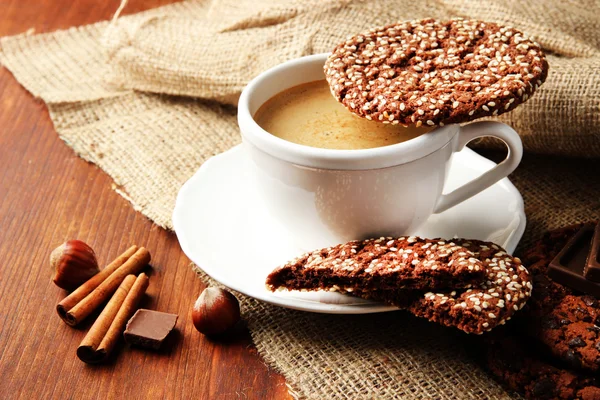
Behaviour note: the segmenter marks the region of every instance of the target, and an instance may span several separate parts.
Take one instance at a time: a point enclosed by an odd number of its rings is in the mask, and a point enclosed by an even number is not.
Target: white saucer
[[[265,289],[265,277],[276,267],[308,250],[297,247],[287,230],[276,221],[260,201],[247,167],[249,161],[240,145],[209,160],[183,185],[178,195],[173,216],[174,228],[184,253],[211,277],[228,287],[251,297],[277,305],[300,310],[328,313],[351,314],[369,313],[395,310],[394,307],[333,292],[283,292],[271,293]],[[446,238],[461,237],[491,241],[503,246],[509,253],[514,250],[524,231],[526,220],[521,195],[510,181],[506,178],[463,203],[440,214],[431,216],[423,226],[413,234],[425,237],[441,237]],[[454,154],[445,190],[447,192],[491,169],[495,164],[467,148]]]

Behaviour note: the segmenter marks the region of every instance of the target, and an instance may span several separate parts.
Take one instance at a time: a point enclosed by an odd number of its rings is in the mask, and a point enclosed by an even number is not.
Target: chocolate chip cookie
[[[580,293],[553,281],[547,277],[548,265],[572,236],[580,229],[582,225],[577,225],[553,231],[547,234],[526,253],[524,259],[529,261],[535,289],[527,310],[528,318],[526,324],[528,333],[546,345],[553,355],[566,362],[573,368],[580,368],[595,372],[600,371],[600,302],[594,297]]]
[[[556,366],[546,360],[536,349],[535,343],[530,343],[527,338],[504,331],[496,333],[488,338],[485,353],[486,363],[489,369],[498,379],[506,384],[511,389],[524,394],[528,399],[572,399],[595,400],[600,399],[600,389],[598,380],[594,377]]]

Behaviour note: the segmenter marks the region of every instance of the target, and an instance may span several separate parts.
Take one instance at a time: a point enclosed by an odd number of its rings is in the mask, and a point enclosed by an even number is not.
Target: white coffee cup
[[[522,156],[522,143],[517,133],[509,126],[496,122],[477,122],[462,126],[453,124],[440,127],[413,139],[389,146],[357,150],[340,150],[309,147],[289,142],[268,133],[255,122],[253,116],[262,104],[285,89],[308,82],[324,79],[323,66],[328,54],[318,54],[289,61],[268,70],[253,79],[242,92],[238,107],[238,121],[243,140],[243,146],[248,156],[259,194],[268,209],[291,233],[298,246],[306,250],[324,247],[350,240],[379,236],[396,236],[411,233],[426,221],[431,214],[442,212],[473,196],[510,174],[518,165]],[[443,194],[444,183],[453,153],[461,150],[472,140],[484,136],[496,137],[504,141],[509,150],[506,159],[494,168],[468,183],[447,194]]]

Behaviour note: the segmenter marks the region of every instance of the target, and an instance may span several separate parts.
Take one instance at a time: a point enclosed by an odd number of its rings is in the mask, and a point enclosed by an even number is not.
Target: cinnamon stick
[[[98,273],[92,277],[78,288],[71,293],[66,297],[57,305],[57,309],[59,316],[64,319],[66,318],[66,313],[82,300],[105,280],[117,269],[121,266],[138,250],[138,246],[133,245]]]
[[[141,273],[137,278],[133,275],[127,275],[107,305],[81,343],[77,350],[77,356],[83,361],[87,363],[98,363],[104,361],[109,356],[122,333],[124,332],[127,322],[135,312],[141,299],[145,292],[148,286],[149,280],[145,273]]]
[[[139,273],[151,261],[150,253],[144,247],[140,247],[120,266],[115,269],[98,285],[82,299],[70,308],[66,308],[63,302],[58,305],[57,309],[60,316],[68,325],[75,326],[88,316],[112,295],[123,281],[127,275]],[[123,257],[131,248],[130,249],[119,258]]]

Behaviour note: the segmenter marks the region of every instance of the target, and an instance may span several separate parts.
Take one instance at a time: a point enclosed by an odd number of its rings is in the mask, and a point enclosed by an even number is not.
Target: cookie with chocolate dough
[[[297,290],[314,290],[325,289],[351,293],[355,290],[431,290],[451,287],[458,288],[470,287],[485,278],[485,272],[481,261],[475,258],[470,250],[454,242],[440,239],[423,239],[412,236],[398,238],[384,237],[359,241],[354,241],[307,253],[274,270],[267,278],[267,287],[272,291],[280,289]]]
[[[548,65],[541,47],[516,29],[488,22],[458,19],[443,21],[424,19],[403,22],[372,29],[349,38],[335,48],[325,63],[324,70],[333,95],[349,110],[360,117],[391,124],[437,126],[452,123],[461,123],[487,116],[496,116],[513,109],[530,98],[547,77]]]
[[[523,307],[530,296],[532,287],[527,270],[518,258],[510,256],[499,246],[493,243],[474,240],[460,239],[445,240],[404,237],[399,239],[383,238],[350,243],[308,253],[273,271],[267,278],[267,288],[272,291],[281,289],[338,291],[360,297],[384,302],[407,310],[417,316],[470,333],[480,334],[506,322]]]
[[[596,372],[600,370],[600,301],[593,297],[576,291],[551,280],[547,275],[548,265],[573,235],[580,229],[582,225],[576,225],[556,230],[548,233],[529,250],[524,254],[524,259],[530,262],[530,271],[532,275],[535,289],[531,300],[526,311],[528,317],[524,322],[528,333],[546,346],[554,356],[568,363],[571,367]]]
[[[598,304],[598,300],[590,296],[567,295],[556,305],[555,309],[543,317],[538,319],[536,324],[530,326],[530,330],[536,338],[548,346],[552,353],[564,360],[574,368],[581,368],[593,371],[598,371],[600,367],[600,308]]]
[[[594,376],[583,374],[554,365],[544,358],[536,349],[534,344],[528,342],[526,338],[505,331],[501,331],[487,338],[485,350],[485,360],[489,370],[497,378],[511,389],[523,393],[527,399],[571,399],[596,400],[600,399],[600,383]]]
[[[473,255],[474,259],[478,260],[483,264],[485,275],[483,280],[467,289],[451,288],[413,295],[408,305],[403,304],[407,295],[403,290],[355,290],[354,294],[364,298],[374,299],[406,308],[412,314],[449,327],[455,327],[467,333],[481,334],[507,322],[524,306],[531,295],[532,286],[528,271],[517,257],[513,257],[496,244],[477,240],[453,239],[453,242],[468,249]]]

